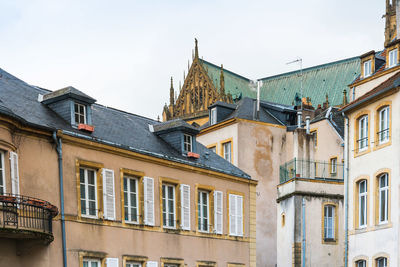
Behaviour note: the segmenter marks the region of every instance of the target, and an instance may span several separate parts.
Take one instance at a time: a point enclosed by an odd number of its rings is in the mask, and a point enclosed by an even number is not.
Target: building
[[[95,99],[72,87],[67,87],[54,92],[30,85],[0,69],[0,191],[1,215],[0,230],[0,266],[38,266],[143,267],[226,266],[230,267],[255,266],[255,190],[257,182],[247,174],[210,151],[195,140],[199,130],[181,120],[173,120],[163,123],[115,109],[97,104]]]

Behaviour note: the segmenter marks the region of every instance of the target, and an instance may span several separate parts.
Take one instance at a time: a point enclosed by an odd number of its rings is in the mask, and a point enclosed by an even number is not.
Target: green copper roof
[[[242,95],[242,97],[249,97],[256,98],[256,91],[251,90],[249,85],[250,83],[250,79],[244,77],[234,73],[228,70],[224,69],[225,93],[231,93],[233,98],[234,99]],[[204,68],[207,72],[210,78],[213,82],[215,87],[219,90],[220,88],[220,75],[221,67],[215,65],[204,60],[200,60]]]
[[[346,89],[348,93],[348,85],[358,77],[360,73],[360,61],[359,57],[355,57],[304,69],[303,70],[303,97],[310,97],[314,108],[325,101],[327,93],[330,105],[338,105],[342,104],[343,98],[343,90]],[[282,104],[292,105],[297,92],[300,97],[301,89],[300,85],[301,79],[300,70],[260,79],[263,83],[260,93],[261,99]]]

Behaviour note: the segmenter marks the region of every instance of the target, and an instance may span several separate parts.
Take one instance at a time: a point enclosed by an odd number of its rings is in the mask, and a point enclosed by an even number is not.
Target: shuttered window
[[[153,178],[148,177],[144,177],[143,179],[144,187],[144,222],[147,226],[148,225],[154,226],[154,182]]]
[[[14,152],[10,152],[10,156],[11,174],[12,190],[12,194],[17,195],[21,194],[20,193],[19,184],[19,169],[18,158],[18,154]]]
[[[124,195],[124,211],[125,221],[130,222],[138,223],[139,216],[138,199],[138,179],[130,177],[124,177],[123,181]]]
[[[223,193],[220,191],[214,191],[214,229],[215,233],[220,234],[224,233],[223,232]]]
[[[101,267],[100,262],[99,260],[95,259],[89,259],[85,258],[84,260],[83,258],[83,267]]]
[[[188,185],[182,184],[180,185],[181,191],[181,228],[184,230],[190,230],[190,186]]]
[[[167,228],[175,228],[175,222],[176,218],[175,211],[175,186],[173,185],[167,184],[163,184],[162,187],[162,208],[163,226]]]
[[[239,236],[243,236],[243,197],[239,195],[231,194],[229,194],[229,221],[230,235]]]
[[[115,200],[114,179],[114,171],[109,169],[103,169],[103,190],[104,218],[107,219],[111,220],[115,220]]]
[[[6,192],[5,177],[5,173],[4,156],[4,152],[0,151],[0,194],[4,194]]]
[[[96,173],[93,169],[80,168],[80,190],[81,210],[81,214],[85,216],[92,217],[97,217],[97,190]]]

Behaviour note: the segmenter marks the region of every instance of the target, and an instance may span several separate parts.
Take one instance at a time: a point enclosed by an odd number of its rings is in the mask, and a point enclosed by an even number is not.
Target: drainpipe
[[[345,192],[344,204],[345,212],[345,256],[344,254],[345,261],[345,265],[343,266],[347,267],[348,265],[348,201],[349,179],[349,156],[348,158],[349,150],[349,120],[347,116],[343,112],[342,115],[344,117],[345,121],[344,142],[344,165],[343,176],[344,174]]]
[[[60,202],[61,222],[62,238],[63,260],[63,267],[67,267],[66,243],[65,219],[64,206],[64,195],[63,180],[62,149],[62,140],[61,138],[57,138],[57,135],[55,131],[53,133],[53,139],[57,146],[56,149],[58,156],[59,181],[60,187]]]
[[[306,246],[305,248],[306,242],[305,225],[305,200],[303,196],[302,201],[302,267],[305,267],[306,265]]]

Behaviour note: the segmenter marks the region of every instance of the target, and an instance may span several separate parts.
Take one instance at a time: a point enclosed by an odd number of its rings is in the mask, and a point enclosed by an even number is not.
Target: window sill
[[[354,154],[354,158],[367,154],[371,151],[370,147],[366,148],[368,149],[364,149],[360,151],[360,149],[357,153],[355,150]]]
[[[321,241],[324,241],[321,243],[325,244],[330,245],[335,245],[339,242],[336,242],[339,240],[332,238],[325,238]]]
[[[374,151],[378,150],[391,145],[392,143],[390,138],[388,141],[382,143],[378,143],[374,148]]]

